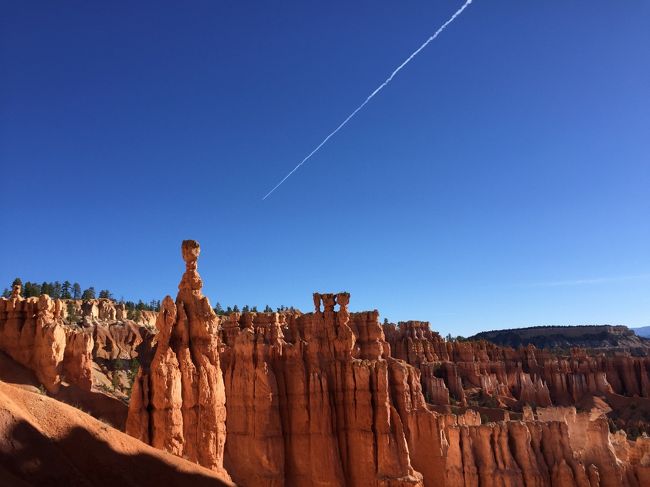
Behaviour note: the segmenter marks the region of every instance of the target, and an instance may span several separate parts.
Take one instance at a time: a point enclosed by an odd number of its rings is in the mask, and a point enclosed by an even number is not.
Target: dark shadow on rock
[[[13,428],[8,436],[0,444],[0,487],[44,486],[53,487],[92,486],[97,487],[113,487],[117,486],[140,487],[156,486],[185,487],[214,487],[232,485],[201,473],[185,473],[154,455],[144,452],[133,455],[122,454],[116,451],[105,441],[94,436],[84,429],[75,428],[62,440],[51,440],[45,437],[35,428],[27,422],[20,421]]]
[[[116,398],[95,390],[89,391],[80,388],[72,384],[62,383],[59,392],[51,397],[80,409],[94,417],[108,423],[120,431],[124,432],[128,413],[128,405]]]
[[[33,372],[12,359],[9,355],[1,351],[0,352],[0,380],[6,383],[21,386],[29,386],[34,389],[39,389],[40,383]]]

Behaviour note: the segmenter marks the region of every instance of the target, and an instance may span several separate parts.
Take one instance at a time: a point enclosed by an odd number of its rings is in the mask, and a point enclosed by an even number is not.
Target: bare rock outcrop
[[[468,405],[468,394],[480,392],[480,396],[496,407],[507,407],[519,409],[526,404],[544,407],[555,405],[562,406],[574,405],[586,396],[616,394],[629,397],[637,396],[650,397],[650,356],[635,356],[622,352],[607,355],[602,352],[596,355],[588,354],[584,349],[574,348],[567,357],[548,350],[540,350],[531,345],[514,349],[495,345],[485,341],[472,341],[464,342],[443,340],[438,333],[429,330],[429,323],[410,321],[383,325],[385,335],[395,356],[420,369],[426,398],[431,404],[442,405],[453,402]],[[442,379],[444,386],[449,392],[449,401],[442,383],[437,379]]]
[[[179,291],[175,302],[168,295],[163,301],[156,323],[158,331],[153,358],[149,364],[143,360],[133,387],[126,430],[131,435],[156,447],[187,459],[226,475],[223,465],[224,446],[226,438],[226,419],[225,394],[218,350],[218,318],[211,307],[208,299],[201,294],[202,282],[197,270],[197,264],[200,248],[197,242],[188,239],[182,243],[182,255],[186,265],[186,270],[179,285]]]
[[[314,294],[315,312],[282,317],[275,313],[232,314],[222,328],[224,344],[222,358],[228,401],[226,465],[235,482],[245,485],[414,486],[422,485],[422,477],[411,464],[402,420],[392,403],[389,382],[390,361],[383,358],[388,352],[376,311],[351,314],[348,310],[349,294]]]
[[[52,300],[47,295],[43,295],[38,298],[23,299],[20,294],[21,290],[19,284],[13,288],[12,296],[8,299],[0,298],[0,349],[19,363],[34,371],[38,379],[49,392],[54,393],[58,392],[60,385],[66,342],[66,337],[61,318],[62,304],[60,300]]]
[[[482,424],[478,413],[469,410],[463,415],[441,414],[432,411],[426,404],[423,388],[445,390],[438,381],[428,382],[432,377],[421,377],[420,369],[392,356],[376,312],[349,313],[349,294],[314,294],[315,312],[285,317],[267,313],[232,314],[223,324],[222,366],[225,378],[228,413],[225,463],[234,481],[242,485],[413,486],[440,487],[497,486],[563,486],[597,487],[590,480],[605,476],[599,459],[592,467],[574,454],[569,438],[569,427],[565,417],[552,421],[506,421]],[[431,364],[428,360],[440,356],[433,346],[418,343],[395,349],[398,354],[424,357],[420,364]],[[607,437],[595,435],[592,439],[596,448],[607,449]],[[623,475],[621,468],[614,466],[614,475]],[[468,359],[472,350],[463,349]],[[444,391],[437,394],[444,401]]]
[[[93,382],[92,374],[93,366],[93,355],[94,341],[92,333],[88,330],[66,328],[66,343],[63,364],[63,371],[66,378],[71,382],[88,391],[92,390]]]

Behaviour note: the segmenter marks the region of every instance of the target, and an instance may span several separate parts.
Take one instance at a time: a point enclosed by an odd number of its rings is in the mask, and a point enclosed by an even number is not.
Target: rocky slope
[[[117,485],[142,486],[155,486],[166,485],[179,487],[189,485],[210,487],[233,485],[217,473],[185,460],[148,446],[74,408],[42,395],[0,382],[0,484],[4,487],[51,486],[100,486],[113,487]]]

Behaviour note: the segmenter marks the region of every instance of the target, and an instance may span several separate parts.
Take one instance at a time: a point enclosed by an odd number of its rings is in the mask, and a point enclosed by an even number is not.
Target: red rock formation
[[[67,381],[89,391],[93,385],[93,361],[129,360],[138,357],[139,353],[148,349],[153,335],[147,328],[130,321],[115,322],[116,311],[114,302],[108,299],[92,300],[84,303],[73,300],[52,300],[46,294],[36,298],[23,299],[20,295],[21,289],[16,285],[9,299],[0,298],[0,348],[18,362],[32,370],[50,393],[56,394],[64,375]],[[74,313],[83,309],[87,316],[81,326],[67,323],[66,318],[69,306]]]
[[[567,425],[567,437],[571,448],[580,460],[591,469],[590,476],[598,478],[599,484],[604,487],[609,486],[615,487],[623,484],[625,472],[617,463],[616,453],[609,439],[609,430],[607,420],[601,411],[595,410],[591,412],[578,413],[574,407],[537,408],[537,420],[541,422],[560,422]]]
[[[85,326],[88,327],[99,325],[105,325],[109,322],[131,322],[154,329],[157,315],[156,311],[141,310],[130,319],[129,314],[124,303],[119,303],[107,298],[98,298],[100,299],[83,300],[75,300],[71,299],[61,300],[65,303],[63,318],[67,317],[68,309],[74,312],[77,318],[82,320]]]
[[[217,332],[218,320],[207,299],[201,294],[202,282],[197,270],[197,261],[200,250],[197,242],[189,240],[182,243],[182,255],[186,265],[186,270],[179,285],[179,290],[175,304],[169,295],[164,299],[156,323],[158,329],[157,342],[153,358],[150,364],[143,362],[134,384],[127,423],[127,433],[158,448],[183,457],[226,475],[223,465],[223,455],[226,436],[225,422],[226,418],[224,385],[219,362]]]
[[[90,391],[93,385],[92,373],[94,340],[92,335],[89,330],[75,330],[68,328],[66,330],[66,343],[63,361],[63,372],[67,380],[77,385],[85,390]]]
[[[430,332],[428,322],[409,322],[384,325],[385,334],[395,356],[404,360],[421,370],[425,395],[431,404],[445,404],[445,393],[438,379],[442,378],[452,400],[467,405],[467,395],[480,393],[483,398],[493,398],[492,402],[496,405],[512,407],[530,404],[540,406],[576,404],[584,396],[615,393],[620,395],[649,397],[650,392],[650,357],[633,357],[628,354],[589,356],[584,350],[574,349],[569,357],[564,357],[530,346],[516,350],[497,346],[486,342],[446,342],[436,332]]]
[[[99,323],[91,328],[94,341],[93,355],[97,361],[110,360],[130,360],[138,357],[142,351],[141,349],[148,349],[153,338],[153,333],[146,327],[137,325],[135,322],[128,320],[126,321],[120,321],[104,323]]]
[[[350,313],[347,308],[349,295],[314,294],[315,313],[291,316],[284,322],[275,314],[232,314],[222,326],[223,343],[222,360],[228,400],[228,415],[225,463],[234,480],[243,485],[424,485],[428,487],[493,486],[590,486],[590,479],[604,474],[596,465],[588,471],[584,462],[574,456],[569,440],[567,422],[510,421],[481,425],[477,414],[470,411],[464,416],[442,415],[430,411],[424,400],[423,387],[433,390],[440,386],[438,381],[428,382],[432,377],[421,378],[419,369],[390,356],[391,348],[385,340],[376,312]],[[408,346],[393,348],[398,353],[420,358],[425,371],[430,363],[426,359],[441,356],[432,344],[421,343],[416,335]],[[446,354],[461,353],[467,363],[473,355],[471,348],[445,350]],[[538,385],[527,383],[529,376],[522,375],[523,386],[539,394]],[[608,440],[600,436],[593,439],[595,445],[603,449]],[[504,372],[490,374],[494,382]],[[479,366],[476,380],[484,377]],[[338,301],[341,305],[338,311],[333,310]]]
[[[6,353],[19,363],[33,370],[37,377],[49,392],[55,393],[59,390],[61,379],[62,365],[66,343],[66,338],[61,319],[61,302],[50,299],[47,295],[43,295],[38,298],[23,299],[20,295],[20,286],[15,286],[12,295],[9,299],[0,298],[0,349]]]
[[[389,361],[382,359],[387,349],[377,312],[350,314],[347,309],[349,294],[314,294],[316,312],[305,315],[292,315],[284,325],[277,314],[255,314],[233,315],[223,326],[224,345],[222,357],[229,411],[227,424],[226,465],[235,481],[244,485],[383,485],[402,486],[421,485],[421,475],[411,467],[402,421],[391,403],[389,383]],[[340,308],[338,312],[333,309],[338,302]]]

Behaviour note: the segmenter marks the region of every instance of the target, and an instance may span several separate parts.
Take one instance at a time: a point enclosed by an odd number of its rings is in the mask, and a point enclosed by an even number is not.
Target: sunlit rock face
[[[222,366],[225,379],[228,413],[225,464],[233,479],[242,485],[423,485],[428,487],[507,486],[570,486],[623,485],[640,485],[637,480],[643,476],[642,468],[628,468],[613,458],[604,418],[598,415],[575,422],[572,416],[548,410],[540,420],[531,412],[526,420],[482,424],[478,413],[470,410],[461,415],[435,413],[426,403],[422,388],[428,385],[447,392],[440,378],[421,376],[419,369],[394,356],[375,312],[349,313],[347,294],[314,294],[315,310],[311,313],[248,313],[231,315],[222,323]],[[419,368],[438,359],[437,345],[423,343],[410,355],[423,357]],[[549,392],[526,377],[517,379],[526,387],[544,399]],[[590,447],[579,449],[581,435],[588,435]],[[465,347],[460,350],[467,362],[474,352]],[[448,392],[438,394],[442,400]]]
[[[198,463],[226,475],[223,466],[224,447],[226,439],[226,420],[225,393],[219,358],[218,319],[206,297],[202,295],[202,281],[196,269],[200,248],[197,242],[188,239],[182,243],[182,256],[187,267],[180,283],[176,301],[167,296],[163,301],[155,323],[158,331],[153,357],[149,363],[144,358],[134,384],[127,423],[127,433],[156,447]]]
[[[11,298],[0,298],[0,350],[22,365],[32,370],[48,392],[55,394],[59,391],[64,372],[67,380],[89,390],[92,384],[90,376],[92,360],[88,347],[92,350],[92,337],[88,337],[81,329],[74,330],[66,328],[63,322],[64,308],[62,300],[54,300],[45,295],[23,299],[19,285],[13,287]],[[79,345],[85,340],[85,345]]]
[[[186,266],[176,300],[166,296],[156,320],[157,334],[151,359],[143,359],[132,393],[127,429],[130,434],[157,447],[227,474],[243,486],[424,486],[429,487],[514,486],[621,486],[640,487],[648,476],[650,445],[644,441],[631,442],[621,435],[610,435],[605,418],[596,411],[582,413],[553,406],[592,391],[612,392],[630,379],[623,378],[629,371],[643,390],[642,370],[639,366],[606,368],[609,362],[575,351],[570,359],[561,359],[530,348],[512,350],[481,343],[446,342],[423,321],[381,326],[378,311],[349,312],[350,294],[314,294],[314,312],[248,313],[217,317],[201,292],[202,283],[196,269],[199,250],[197,242],[185,241],[182,250]],[[461,407],[477,392],[495,400],[493,408],[523,406],[523,422],[502,414],[503,421],[487,422],[469,408],[460,415],[434,411],[436,407],[447,408],[452,401]]]

